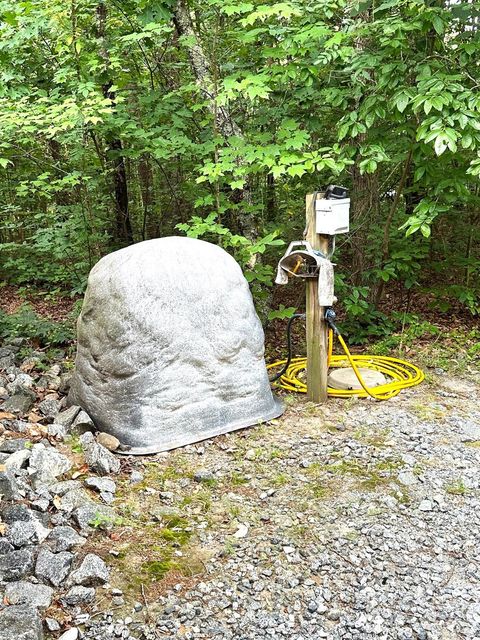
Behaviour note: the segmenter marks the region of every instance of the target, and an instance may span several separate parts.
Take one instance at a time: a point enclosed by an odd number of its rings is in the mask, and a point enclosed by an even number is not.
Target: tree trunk
[[[123,147],[121,139],[112,135],[106,135],[106,145],[107,168],[113,176],[113,185],[115,208],[114,240],[116,244],[123,245],[133,243],[133,234],[129,211],[128,184],[127,175],[124,157],[122,153]],[[96,13],[97,23],[97,33],[99,40],[99,50],[105,66],[102,90],[104,97],[110,99],[115,108],[115,93],[111,91],[113,83],[109,76],[110,60],[106,39],[107,4],[103,1],[97,5]]]
[[[244,137],[242,130],[235,121],[228,108],[217,103],[217,92],[215,79],[209,62],[195,30],[190,12],[186,0],[177,0],[173,10],[174,23],[179,36],[184,36],[188,38],[187,50],[193,74],[203,97],[207,100],[208,107],[213,116],[216,130],[225,138],[233,136],[240,138]],[[257,238],[258,234],[254,216],[247,211],[239,219],[240,230],[245,237],[253,241]],[[231,200],[236,204],[244,202],[248,209],[252,204],[251,190],[247,182],[243,189],[237,189],[232,192]],[[239,158],[238,165],[243,164]]]
[[[361,175],[357,159],[352,169],[351,212],[351,218],[354,228],[349,237],[349,242],[352,254],[352,270],[351,277],[353,285],[358,286],[362,284],[365,267],[365,260],[369,234],[372,225],[378,218],[379,205],[378,186],[378,173]]]

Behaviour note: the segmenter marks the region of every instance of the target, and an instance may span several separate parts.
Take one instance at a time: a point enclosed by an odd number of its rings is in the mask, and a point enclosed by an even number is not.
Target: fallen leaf
[[[9,420],[15,418],[14,414],[7,412],[0,411],[0,420],[5,419]]]
[[[55,495],[52,502],[57,509],[58,510],[60,509],[62,501],[60,496],[56,495]]]

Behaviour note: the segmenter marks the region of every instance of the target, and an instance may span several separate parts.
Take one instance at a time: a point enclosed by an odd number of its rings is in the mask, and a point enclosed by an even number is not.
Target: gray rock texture
[[[68,430],[72,425],[80,411],[80,407],[74,405],[63,411],[56,416],[55,417],[55,423],[64,427]]]
[[[13,605],[20,605],[24,604],[37,608],[48,608],[52,602],[53,590],[51,587],[41,584],[34,584],[26,581],[12,582],[6,586],[5,595],[9,603]]]
[[[109,570],[104,561],[98,556],[94,554],[87,554],[79,568],[71,573],[69,580],[69,583],[76,585],[89,586],[94,586],[106,583],[109,577]]]
[[[109,478],[91,477],[85,478],[85,485],[90,488],[95,490],[101,493],[106,492],[111,493],[115,493],[116,489],[116,485],[114,481]]]
[[[95,589],[92,587],[74,586],[62,597],[62,601],[66,604],[70,606],[76,606],[90,603],[94,600],[95,596]]]
[[[33,477],[33,484],[37,487],[43,485],[47,486],[53,484],[58,476],[62,475],[70,469],[72,465],[69,459],[54,448],[46,448],[44,444],[39,443],[32,446],[32,453],[29,462],[29,470]]]
[[[55,586],[61,584],[68,574],[74,557],[71,553],[67,552],[53,553],[46,549],[42,548],[39,553],[35,568],[35,574],[37,578],[49,582]]]
[[[29,550],[25,549],[21,549],[21,550],[8,552],[0,556],[0,580],[9,582],[19,580],[28,575],[33,571],[34,559],[33,553]]]
[[[101,475],[106,475],[112,473],[118,473],[120,470],[120,462],[117,457],[102,445],[96,442],[92,433],[86,432],[80,437],[80,441],[83,447],[85,459],[86,462],[92,470]]]
[[[8,527],[7,536],[8,541],[15,547],[21,547],[38,544],[44,541],[51,531],[46,528],[36,519],[33,519],[29,521],[18,520]]]
[[[14,413],[25,414],[29,412],[35,402],[36,396],[31,390],[21,386],[16,393],[6,400],[2,408],[6,411]]]
[[[26,605],[21,606],[11,606],[6,608],[0,612],[0,640],[43,640],[44,636],[40,617],[37,610]]]
[[[78,321],[78,340],[76,368],[69,395],[69,403],[79,405],[93,418],[97,428],[115,436],[135,454],[164,451],[271,419],[281,414],[282,408],[271,392],[264,360],[264,336],[246,280],[234,259],[218,246],[190,238],[170,237],[142,242],[113,253],[100,260],[90,274],[82,312]]]
[[[18,488],[12,469],[5,469],[5,471],[0,471],[0,495],[7,500],[12,500],[19,497]]]
[[[48,543],[51,550],[55,553],[65,551],[69,551],[73,548],[85,544],[86,539],[81,536],[70,526],[59,526],[52,529],[50,534],[48,537]]]

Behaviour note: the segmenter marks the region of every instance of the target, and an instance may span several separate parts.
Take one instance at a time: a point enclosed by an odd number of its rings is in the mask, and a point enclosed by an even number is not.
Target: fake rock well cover
[[[108,255],[100,260],[90,273],[83,306],[77,325],[78,338],[76,364],[69,397],[70,404],[78,404],[89,413],[98,429],[113,434],[135,454],[159,452],[198,441],[274,418],[282,413],[282,406],[271,392],[264,360],[264,336],[247,283],[239,266],[231,256],[218,246],[199,240],[180,237],[168,237],[139,243]]]

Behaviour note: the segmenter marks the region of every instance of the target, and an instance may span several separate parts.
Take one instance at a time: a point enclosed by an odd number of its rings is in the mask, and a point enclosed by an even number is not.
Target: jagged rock
[[[98,429],[113,434],[135,454],[158,452],[198,441],[276,417],[282,413],[282,408],[272,395],[264,360],[264,337],[248,285],[239,266],[229,254],[218,246],[196,239],[180,237],[168,237],[135,244],[102,258],[91,271],[82,311],[78,321],[78,342],[75,373],[69,395],[69,402],[80,405],[89,413]]]
[[[63,475],[71,468],[72,464],[68,458],[52,447],[46,448],[44,444],[39,443],[34,445],[32,449],[32,453],[29,464],[29,471],[33,476],[33,482],[35,487],[44,485],[48,486],[54,483],[57,477]]]
[[[87,493],[83,489],[79,488],[80,489],[74,489],[64,494],[61,499],[60,504],[58,508],[62,511],[70,513],[76,509],[83,507],[87,507],[91,505],[95,506],[95,504]]]
[[[49,631],[54,632],[59,631],[60,629],[60,625],[56,619],[47,617],[44,621],[46,626]]]
[[[70,585],[71,584],[86,586],[95,586],[104,584],[108,581],[109,575],[109,569],[103,560],[98,556],[94,554],[87,554],[79,568],[71,573],[69,580]]]
[[[461,442],[476,442],[480,441],[480,424],[472,420],[465,420],[461,425],[459,430]]]
[[[74,490],[81,489],[81,482],[77,480],[67,480],[61,481],[50,485],[49,489],[50,493],[55,495],[64,496],[68,492]]]
[[[80,438],[84,451],[85,460],[91,469],[100,475],[105,475],[113,473],[118,473],[120,470],[120,462],[117,457],[100,444],[96,442],[92,433],[86,432]]]
[[[15,359],[15,355],[12,350],[6,347],[2,347],[0,350],[0,369],[5,369],[14,364]]]
[[[62,425],[58,424],[55,422],[48,425],[47,430],[48,435],[55,438],[57,440],[62,441],[66,438],[68,434],[66,428]]]
[[[114,481],[109,478],[99,477],[89,477],[84,480],[86,487],[92,488],[101,493],[104,492],[110,493],[112,494],[116,492],[116,485]]]
[[[90,603],[94,600],[95,596],[95,588],[76,585],[71,588],[61,599],[64,604],[71,606],[76,606]]]
[[[73,548],[85,544],[86,539],[79,535],[72,527],[66,526],[59,526],[52,529],[48,538],[48,544],[52,552],[58,553],[64,551],[69,551]]]
[[[42,548],[38,555],[35,567],[35,573],[36,577],[44,581],[48,581],[56,587],[63,582],[69,573],[74,556],[72,553],[67,552],[53,553],[47,549]]]
[[[34,584],[26,581],[12,582],[6,586],[5,595],[9,603],[13,605],[28,605],[37,608],[48,608],[51,604],[53,593],[53,589],[47,585],[39,584]]]
[[[24,415],[28,413],[32,407],[36,399],[35,393],[31,390],[22,386],[16,392],[16,393],[6,400],[3,405],[2,409],[7,412]]]
[[[8,541],[4,539],[0,539],[0,555],[2,555],[10,552],[14,550],[14,547]]]
[[[39,544],[45,540],[50,533],[50,529],[45,528],[38,520],[32,519],[34,520],[26,521],[19,520],[8,526],[7,537],[8,541],[14,546],[18,548],[26,546]]]
[[[117,520],[116,512],[110,507],[91,502],[92,503],[77,508],[74,512],[74,518],[81,529],[87,531],[91,526],[105,530],[111,528]]]
[[[33,500],[31,504],[33,508],[39,511],[43,512],[47,512],[48,509],[50,505],[50,499],[48,498],[39,498],[34,500]]]
[[[41,619],[36,609],[30,607],[25,605],[11,606],[0,611],[0,640],[43,640],[44,636],[42,626]]]
[[[61,384],[61,379],[60,375],[61,369],[59,365],[55,363],[48,371],[44,373],[38,381],[37,384],[38,387],[46,388],[54,391],[58,390]]]
[[[17,521],[22,521],[26,522],[31,521],[36,519],[36,516],[32,510],[24,504],[18,503],[20,504],[13,504],[9,505],[2,510],[2,520],[6,523],[11,525]]]
[[[39,403],[38,408],[41,414],[47,418],[54,419],[60,410],[60,402],[55,398],[46,398],[41,402]]]
[[[8,428],[12,431],[14,431],[20,433],[24,433],[28,432],[30,425],[28,421],[22,420],[12,420]]]
[[[9,438],[4,440],[4,441],[0,443],[0,451],[4,453],[8,453],[10,454],[22,450],[26,447],[31,446],[31,441],[26,438]]]
[[[11,470],[15,472],[27,466],[27,463],[31,455],[31,451],[28,449],[22,449],[11,454],[3,463],[6,468]]]
[[[10,395],[13,395],[23,388],[21,387],[31,389],[34,385],[34,379],[29,375],[25,373],[19,372],[13,381],[7,384],[7,390]]]
[[[9,500],[17,499],[20,497],[19,488],[16,480],[12,470],[6,468],[5,471],[0,471],[0,494],[4,499]]]
[[[34,564],[34,556],[31,550],[25,549],[21,549],[19,550],[10,552],[0,556],[0,580],[9,582],[18,580],[32,573]]]
[[[81,410],[73,422],[72,427],[72,431],[82,434],[86,432],[90,432],[94,431],[95,427],[94,423],[90,417],[85,411]]]
[[[55,424],[61,425],[68,431],[74,422],[78,415],[81,409],[77,406],[74,405],[59,413],[55,418]]]

